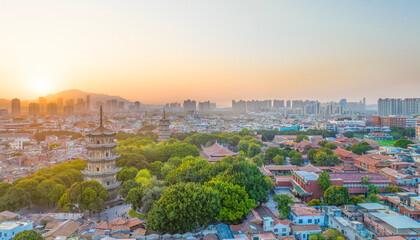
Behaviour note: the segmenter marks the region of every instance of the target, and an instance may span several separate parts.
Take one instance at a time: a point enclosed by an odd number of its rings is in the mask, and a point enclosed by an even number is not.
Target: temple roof
[[[116,134],[115,132],[110,130],[106,128],[101,125],[97,128],[89,132],[88,135],[93,136],[97,136],[104,135],[111,136]]]

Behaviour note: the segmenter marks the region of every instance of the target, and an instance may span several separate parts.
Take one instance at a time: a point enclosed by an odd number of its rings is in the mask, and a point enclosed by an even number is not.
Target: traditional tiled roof
[[[342,157],[351,157],[356,158],[354,157],[359,157],[359,155],[341,148],[336,148],[338,149],[331,150],[339,156]]]
[[[306,166],[300,167],[299,166],[299,171],[317,172],[319,172],[322,170],[319,168],[314,166],[310,163],[309,162]]]
[[[297,216],[321,216],[321,214],[318,210],[313,207],[309,207],[299,206],[297,207],[295,206],[291,208],[291,211]]]
[[[227,156],[236,156],[239,154],[229,150],[229,149],[221,145],[216,142],[212,146],[205,148],[201,148],[203,149],[200,153],[200,157],[205,159],[209,161],[210,162],[214,162],[223,158]]]
[[[369,179],[372,184],[377,183],[392,183],[389,179],[382,175],[378,173],[368,173],[352,172],[350,173],[329,173],[331,180],[336,179],[342,179],[344,184],[349,183],[360,183],[361,179],[366,176],[369,176]]]

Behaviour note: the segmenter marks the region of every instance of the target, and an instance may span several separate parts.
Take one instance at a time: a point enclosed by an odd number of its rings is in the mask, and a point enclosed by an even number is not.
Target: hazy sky
[[[48,92],[72,89],[123,96],[131,100],[139,100],[145,103],[163,103],[171,101],[180,101],[188,98],[228,103],[233,99],[318,99],[324,101],[342,98],[358,100],[366,96],[369,103],[375,103],[378,97],[420,97],[420,1],[334,1],[286,1],[240,0],[182,1],[178,0],[126,1],[84,0],[76,1],[0,0],[0,97],[31,99]]]

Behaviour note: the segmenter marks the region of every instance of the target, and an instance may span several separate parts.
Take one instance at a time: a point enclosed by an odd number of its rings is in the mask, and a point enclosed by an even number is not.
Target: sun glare
[[[34,79],[33,84],[34,90],[39,94],[47,94],[50,89],[51,84],[50,83],[47,79],[43,78],[40,78],[35,80]]]

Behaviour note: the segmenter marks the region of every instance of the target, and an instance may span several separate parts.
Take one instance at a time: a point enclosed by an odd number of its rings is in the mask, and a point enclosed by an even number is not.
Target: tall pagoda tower
[[[87,134],[88,138],[88,143],[86,147],[88,151],[88,154],[86,160],[87,164],[87,168],[82,172],[86,181],[91,180],[95,180],[102,184],[108,191],[111,199],[116,199],[118,188],[122,183],[117,181],[116,175],[122,169],[116,167],[116,160],[121,156],[115,154],[115,147],[119,144],[114,142],[115,132],[109,130],[104,127],[102,118],[103,114],[101,105],[100,110],[100,126]]]
[[[166,118],[165,109],[164,111],[163,118],[159,120],[158,137],[157,141],[159,142],[168,140],[170,137],[171,133],[169,128],[170,124],[170,120]]]

